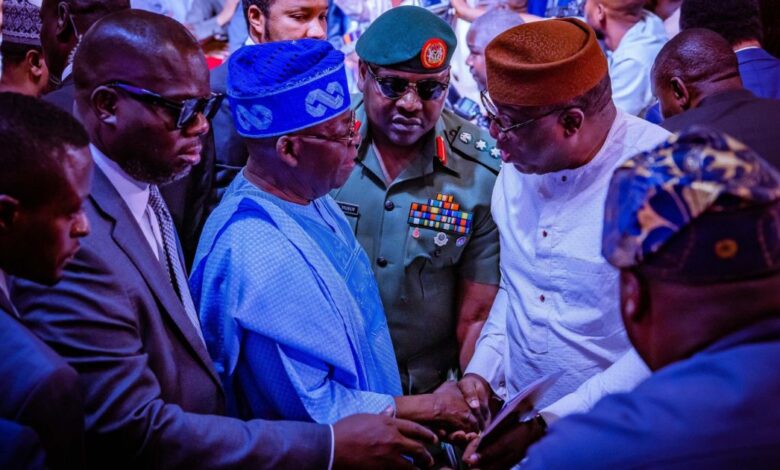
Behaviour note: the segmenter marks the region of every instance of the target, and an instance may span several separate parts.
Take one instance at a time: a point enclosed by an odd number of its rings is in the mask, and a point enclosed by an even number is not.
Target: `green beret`
[[[425,8],[414,6],[398,6],[387,11],[376,19],[360,37],[356,45],[356,54],[365,62],[398,70],[417,73],[437,73],[448,67],[457,44],[457,38],[449,24]]]

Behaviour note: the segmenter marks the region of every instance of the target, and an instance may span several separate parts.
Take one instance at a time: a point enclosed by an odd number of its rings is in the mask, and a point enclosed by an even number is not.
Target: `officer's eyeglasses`
[[[356,140],[359,127],[356,120],[355,112],[352,110],[349,126],[349,130],[346,135],[333,137],[316,134],[293,134],[296,136],[303,138],[308,138],[342,143],[348,147],[353,146],[357,148]]]
[[[407,79],[395,76],[388,76],[378,77],[371,66],[367,66],[367,70],[375,82],[379,85],[379,89],[386,98],[393,100],[399,99],[407,93],[409,88],[414,88],[420,99],[426,101],[439,99],[447,89],[449,84],[449,78],[444,83],[434,79],[428,79],[412,82]]]
[[[179,129],[185,128],[196,118],[197,114],[203,114],[208,120],[212,119],[218,110],[225,95],[212,93],[209,98],[193,98],[180,101],[171,100],[149,90],[142,88],[119,82],[114,82],[105,85],[112,88],[121,89],[134,99],[170,109],[178,113],[176,125]]]
[[[481,101],[489,119],[497,128],[501,133],[506,134],[512,131],[526,126],[545,117],[562,110],[558,108],[552,110],[540,116],[523,121],[518,123],[514,123],[505,116],[501,115],[497,107],[490,98],[487,91],[483,90],[480,95],[481,97]]]

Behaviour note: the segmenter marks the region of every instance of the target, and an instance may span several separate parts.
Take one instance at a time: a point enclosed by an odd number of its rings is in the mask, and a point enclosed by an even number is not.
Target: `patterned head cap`
[[[602,248],[603,255],[614,267],[625,268],[640,265],[655,275],[670,280],[689,283],[708,283],[758,276],[780,269],[780,173],[744,145],[729,136],[699,127],[673,136],[653,150],[633,157],[616,170],[611,181],[606,204]]]
[[[242,47],[231,55],[228,64],[227,94],[238,134],[250,138],[265,138],[283,135],[311,127],[334,118],[349,109],[351,103],[344,63],[344,54],[337,50],[327,41],[312,39],[301,39],[293,41],[281,41]]]
[[[3,11],[3,19],[2,36],[4,42],[12,43],[21,45],[40,46],[41,21],[39,16],[40,0],[5,0],[1,3]]]

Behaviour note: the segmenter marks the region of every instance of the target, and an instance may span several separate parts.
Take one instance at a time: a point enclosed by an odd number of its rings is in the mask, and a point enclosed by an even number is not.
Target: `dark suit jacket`
[[[43,96],[44,100],[58,107],[71,114],[73,113],[73,105],[75,98],[75,87],[72,73],[62,82],[61,87]]]
[[[161,192],[168,206],[181,241],[187,266],[191,264],[196,250],[200,234],[207,217],[218,201],[215,189],[214,180],[215,152],[214,137],[211,131],[201,139],[203,148],[200,162],[194,166],[188,175],[161,187]],[[60,88],[44,96],[44,100],[56,105],[69,113],[73,113],[73,104],[75,97],[75,87],[73,81],[73,75],[69,75]]]
[[[83,401],[76,371],[24,326],[16,316],[4,294],[0,292],[0,388],[0,418],[32,428],[38,436],[47,455],[47,465],[52,468],[82,468],[84,461],[84,416]],[[10,436],[0,435],[2,441]]]
[[[216,153],[215,182],[217,197],[221,198],[227,188],[241,169],[246,165],[248,158],[248,150],[242,138],[237,132],[235,128],[227,97],[223,101],[218,112],[212,122]],[[227,74],[228,68],[226,62],[211,71],[210,77],[212,92],[217,93],[226,93]]]
[[[743,81],[744,87],[752,92],[757,96],[763,98],[780,99],[780,60],[761,48],[752,48],[742,50],[736,53],[739,64],[739,70]]]
[[[15,286],[15,298],[26,323],[78,370],[86,395],[86,443],[88,464],[95,468],[324,468],[329,460],[330,432],[328,427],[310,423],[244,421],[224,416],[225,396],[205,346],[187,316],[168,278],[122,199],[102,172],[96,167],[92,192],[84,206],[93,229],[76,257],[67,267],[64,278],[54,289],[18,280]]]
[[[11,421],[0,419],[0,468],[7,470],[35,470],[45,468],[44,458],[45,454],[41,446],[37,435],[31,428],[23,426]]]
[[[728,134],[744,143],[780,170],[780,132],[778,128],[780,121],[780,100],[756,98],[749,90],[737,90],[722,93],[706,98],[697,107],[665,120],[661,125],[671,132],[678,132],[695,125],[703,125]]]

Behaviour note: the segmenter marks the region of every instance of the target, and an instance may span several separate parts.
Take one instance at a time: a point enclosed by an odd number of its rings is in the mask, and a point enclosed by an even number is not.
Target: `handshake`
[[[480,441],[479,433],[490,423],[492,391],[488,383],[480,375],[468,374],[458,382],[452,381],[446,382],[431,394],[396,397],[395,419],[391,409],[379,415],[356,415],[343,419],[334,425],[335,447],[333,468],[388,468],[409,469],[430,467],[434,462],[426,447],[436,443],[441,439],[467,447],[462,457],[469,466],[483,469],[494,468],[508,468],[522,459],[528,446],[543,435],[544,427],[534,423],[520,424],[504,429],[486,446],[477,451]]]

